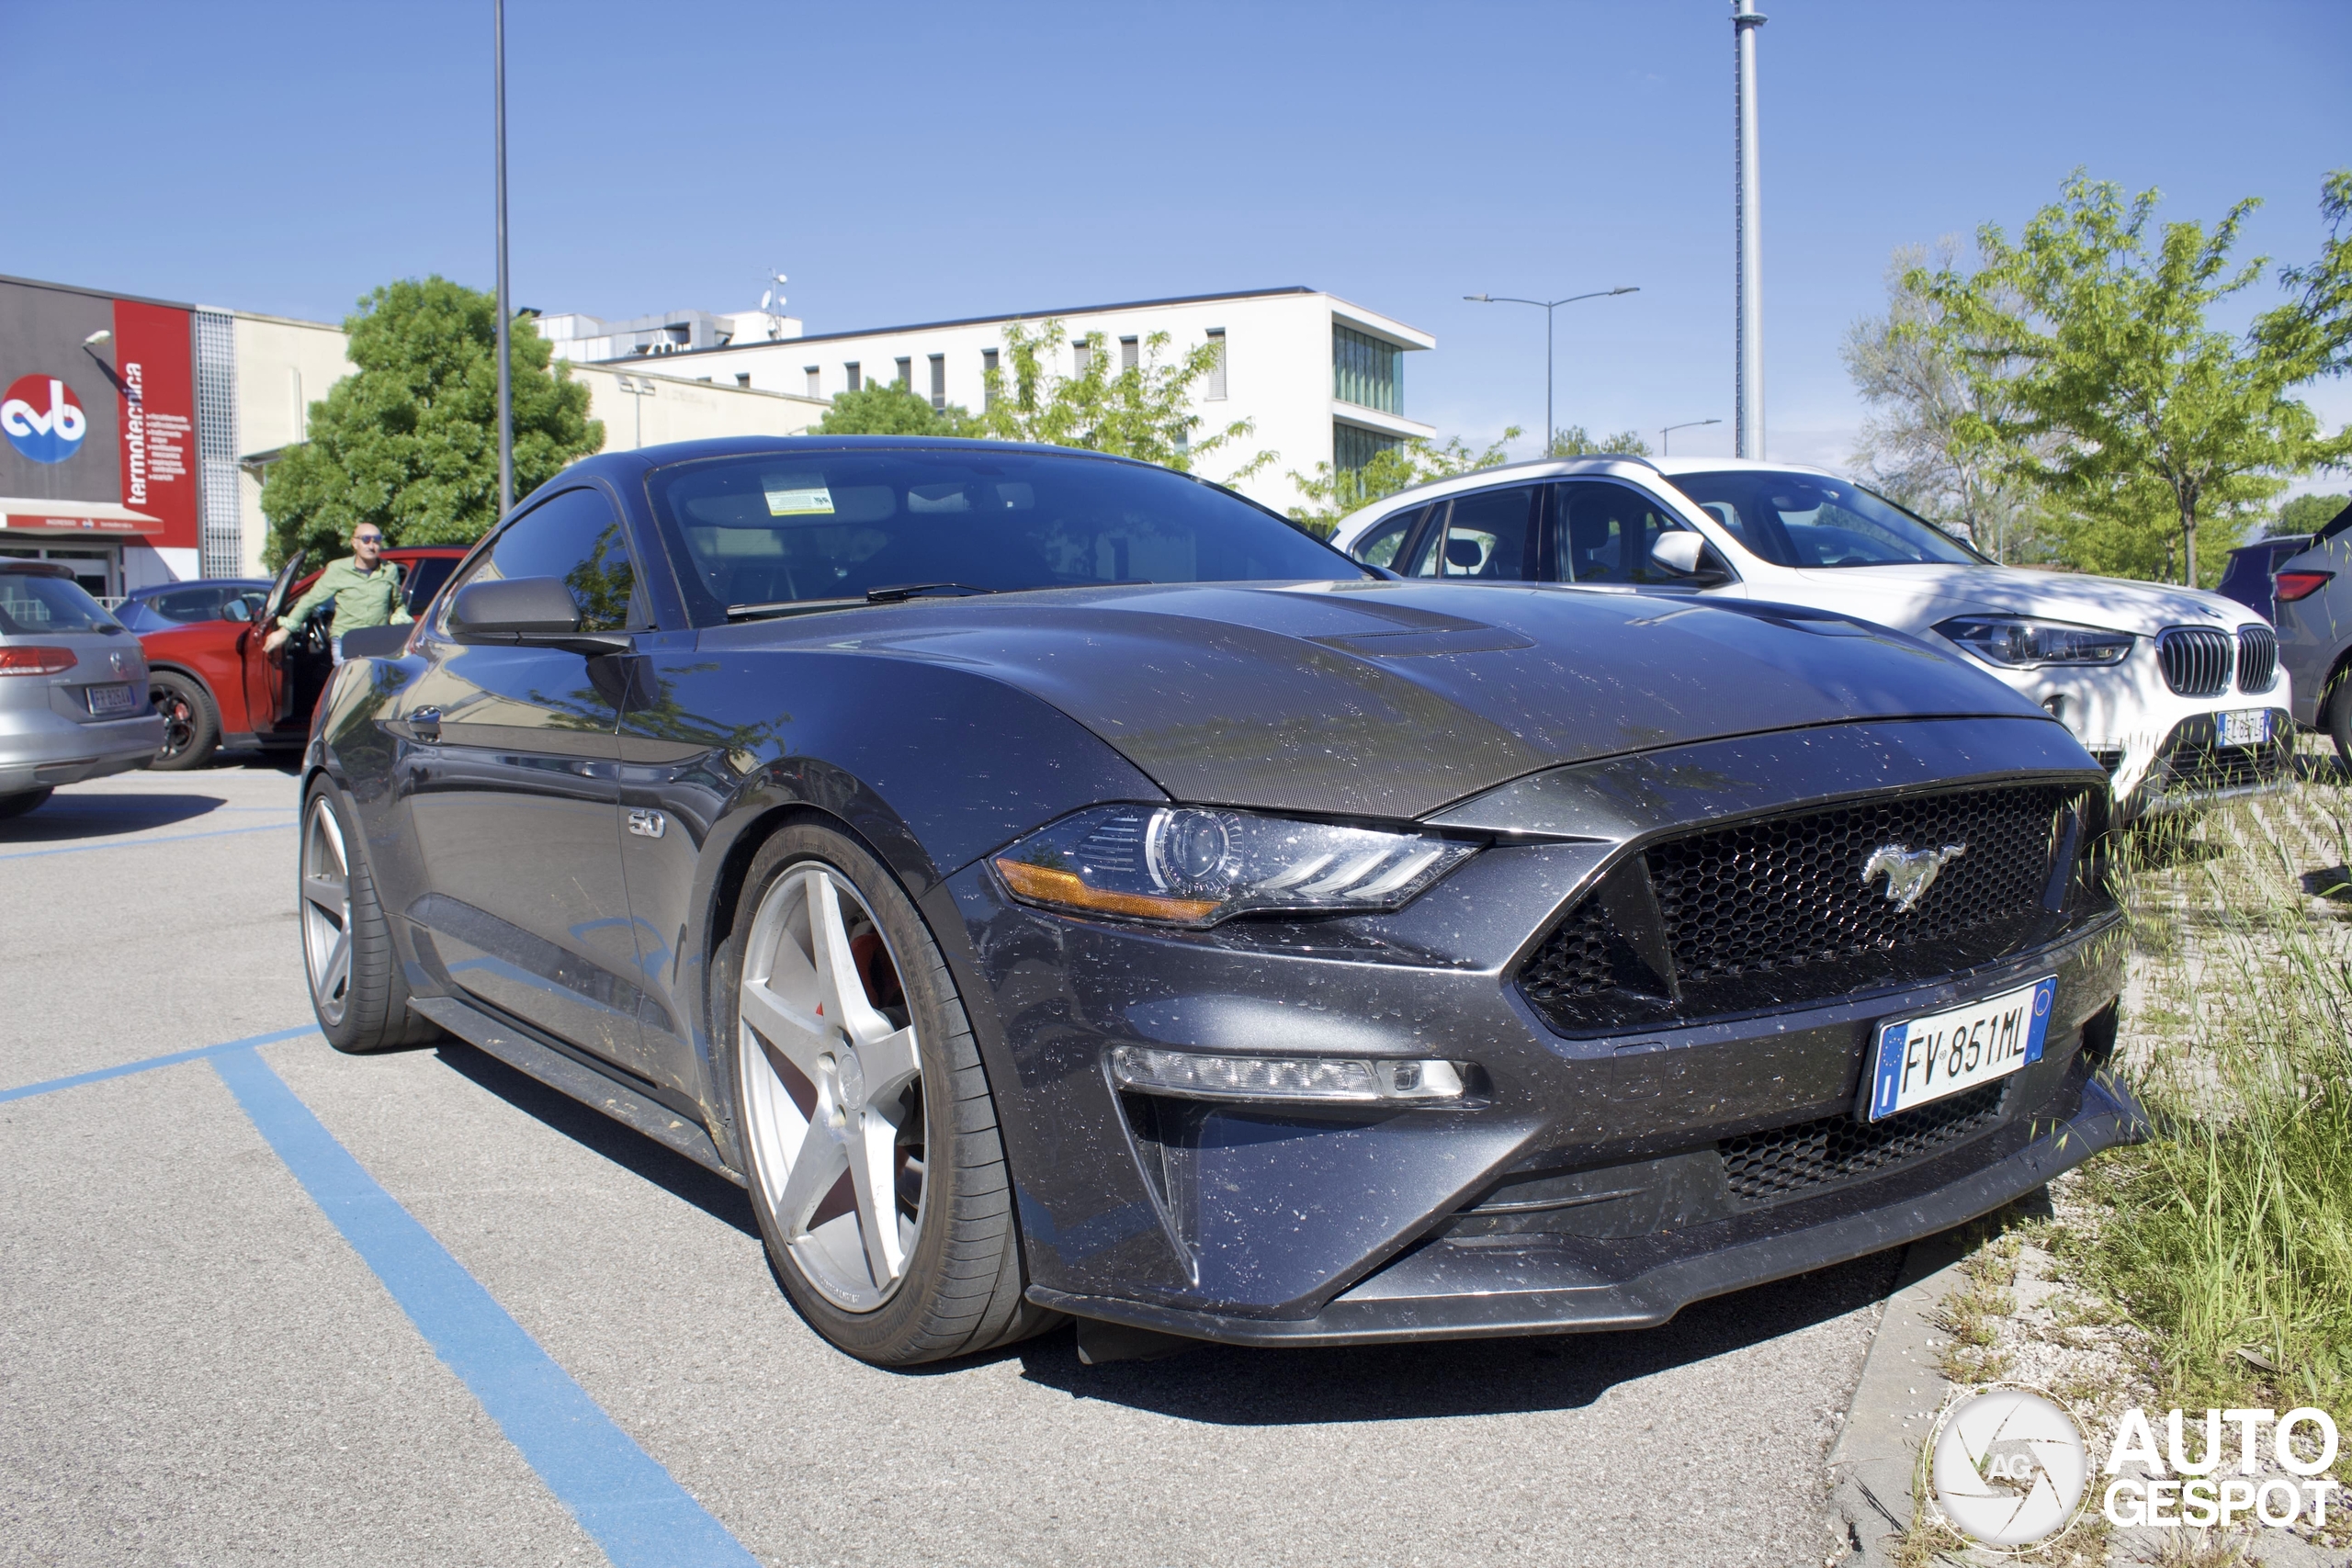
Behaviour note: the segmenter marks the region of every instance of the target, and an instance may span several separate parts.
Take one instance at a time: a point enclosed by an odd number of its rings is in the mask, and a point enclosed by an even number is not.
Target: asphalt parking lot
[[[460,1043],[344,1058],[312,1032],[295,928],[296,783],[287,771],[235,760],[188,774],[131,774],[74,787],[0,830],[0,1563],[683,1563],[854,1564],[1818,1563],[1832,1552],[1825,1460],[1897,1264],[1892,1254],[1704,1304],[1651,1333],[1357,1350],[1202,1350],[1167,1362],[1082,1367],[1068,1328],[1009,1351],[909,1373],[870,1369],[822,1345],[776,1290],[740,1190]]]

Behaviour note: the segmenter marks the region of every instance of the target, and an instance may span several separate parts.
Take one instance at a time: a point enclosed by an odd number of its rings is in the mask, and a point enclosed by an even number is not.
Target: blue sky
[[[790,273],[789,309],[814,331],[1297,283],[1326,288],[1434,333],[1440,347],[1409,361],[1407,412],[1474,438],[1543,420],[1541,313],[1462,302],[1468,292],[1554,296],[1631,283],[1643,292],[1561,310],[1559,418],[1609,430],[1732,414],[1731,32],[1727,4],[775,5],[509,0],[513,283],[519,304],[622,316],[679,306],[749,309],[770,265]],[[2352,4],[1768,2],[1760,48],[1769,421],[1774,456],[1838,462],[1861,417],[1837,354],[1847,323],[1878,306],[1890,250],[1996,220],[2014,231],[2073,169],[2166,193],[2166,214],[2213,220],[2236,197],[2262,197],[2245,252],[2304,261],[2317,250],[2320,177],[2352,160],[2340,83],[2352,50]],[[0,272],[310,318],[338,319],[378,281],[435,271],[486,288],[492,277],[488,3],[139,5],[0,0],[0,99],[17,131],[0,209]],[[1729,449],[1728,424],[1677,434],[1678,450]],[[2352,419],[2352,384],[2310,394],[2331,421]]]

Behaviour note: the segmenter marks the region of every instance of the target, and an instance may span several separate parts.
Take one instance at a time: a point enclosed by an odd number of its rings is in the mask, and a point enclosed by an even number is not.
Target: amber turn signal
[[[1173,897],[1109,890],[1091,886],[1076,874],[1000,857],[993,863],[1012,892],[1023,898],[1068,908],[1124,916],[1184,921],[1203,919],[1218,907],[1216,899]]]

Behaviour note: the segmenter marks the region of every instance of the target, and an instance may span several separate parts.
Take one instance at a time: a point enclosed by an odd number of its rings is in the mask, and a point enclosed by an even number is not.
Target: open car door
[[[284,709],[292,689],[287,673],[298,654],[289,642],[277,660],[264,652],[265,641],[292,596],[292,585],[301,579],[308,552],[298,549],[277,573],[259,611],[241,640],[247,716],[256,733],[274,728],[286,717]]]

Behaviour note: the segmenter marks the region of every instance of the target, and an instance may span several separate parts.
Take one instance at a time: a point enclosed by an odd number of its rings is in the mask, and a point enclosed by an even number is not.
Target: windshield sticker
[[[769,488],[764,491],[769,513],[773,516],[832,515],[835,510],[828,487],[819,486],[804,488]]]

